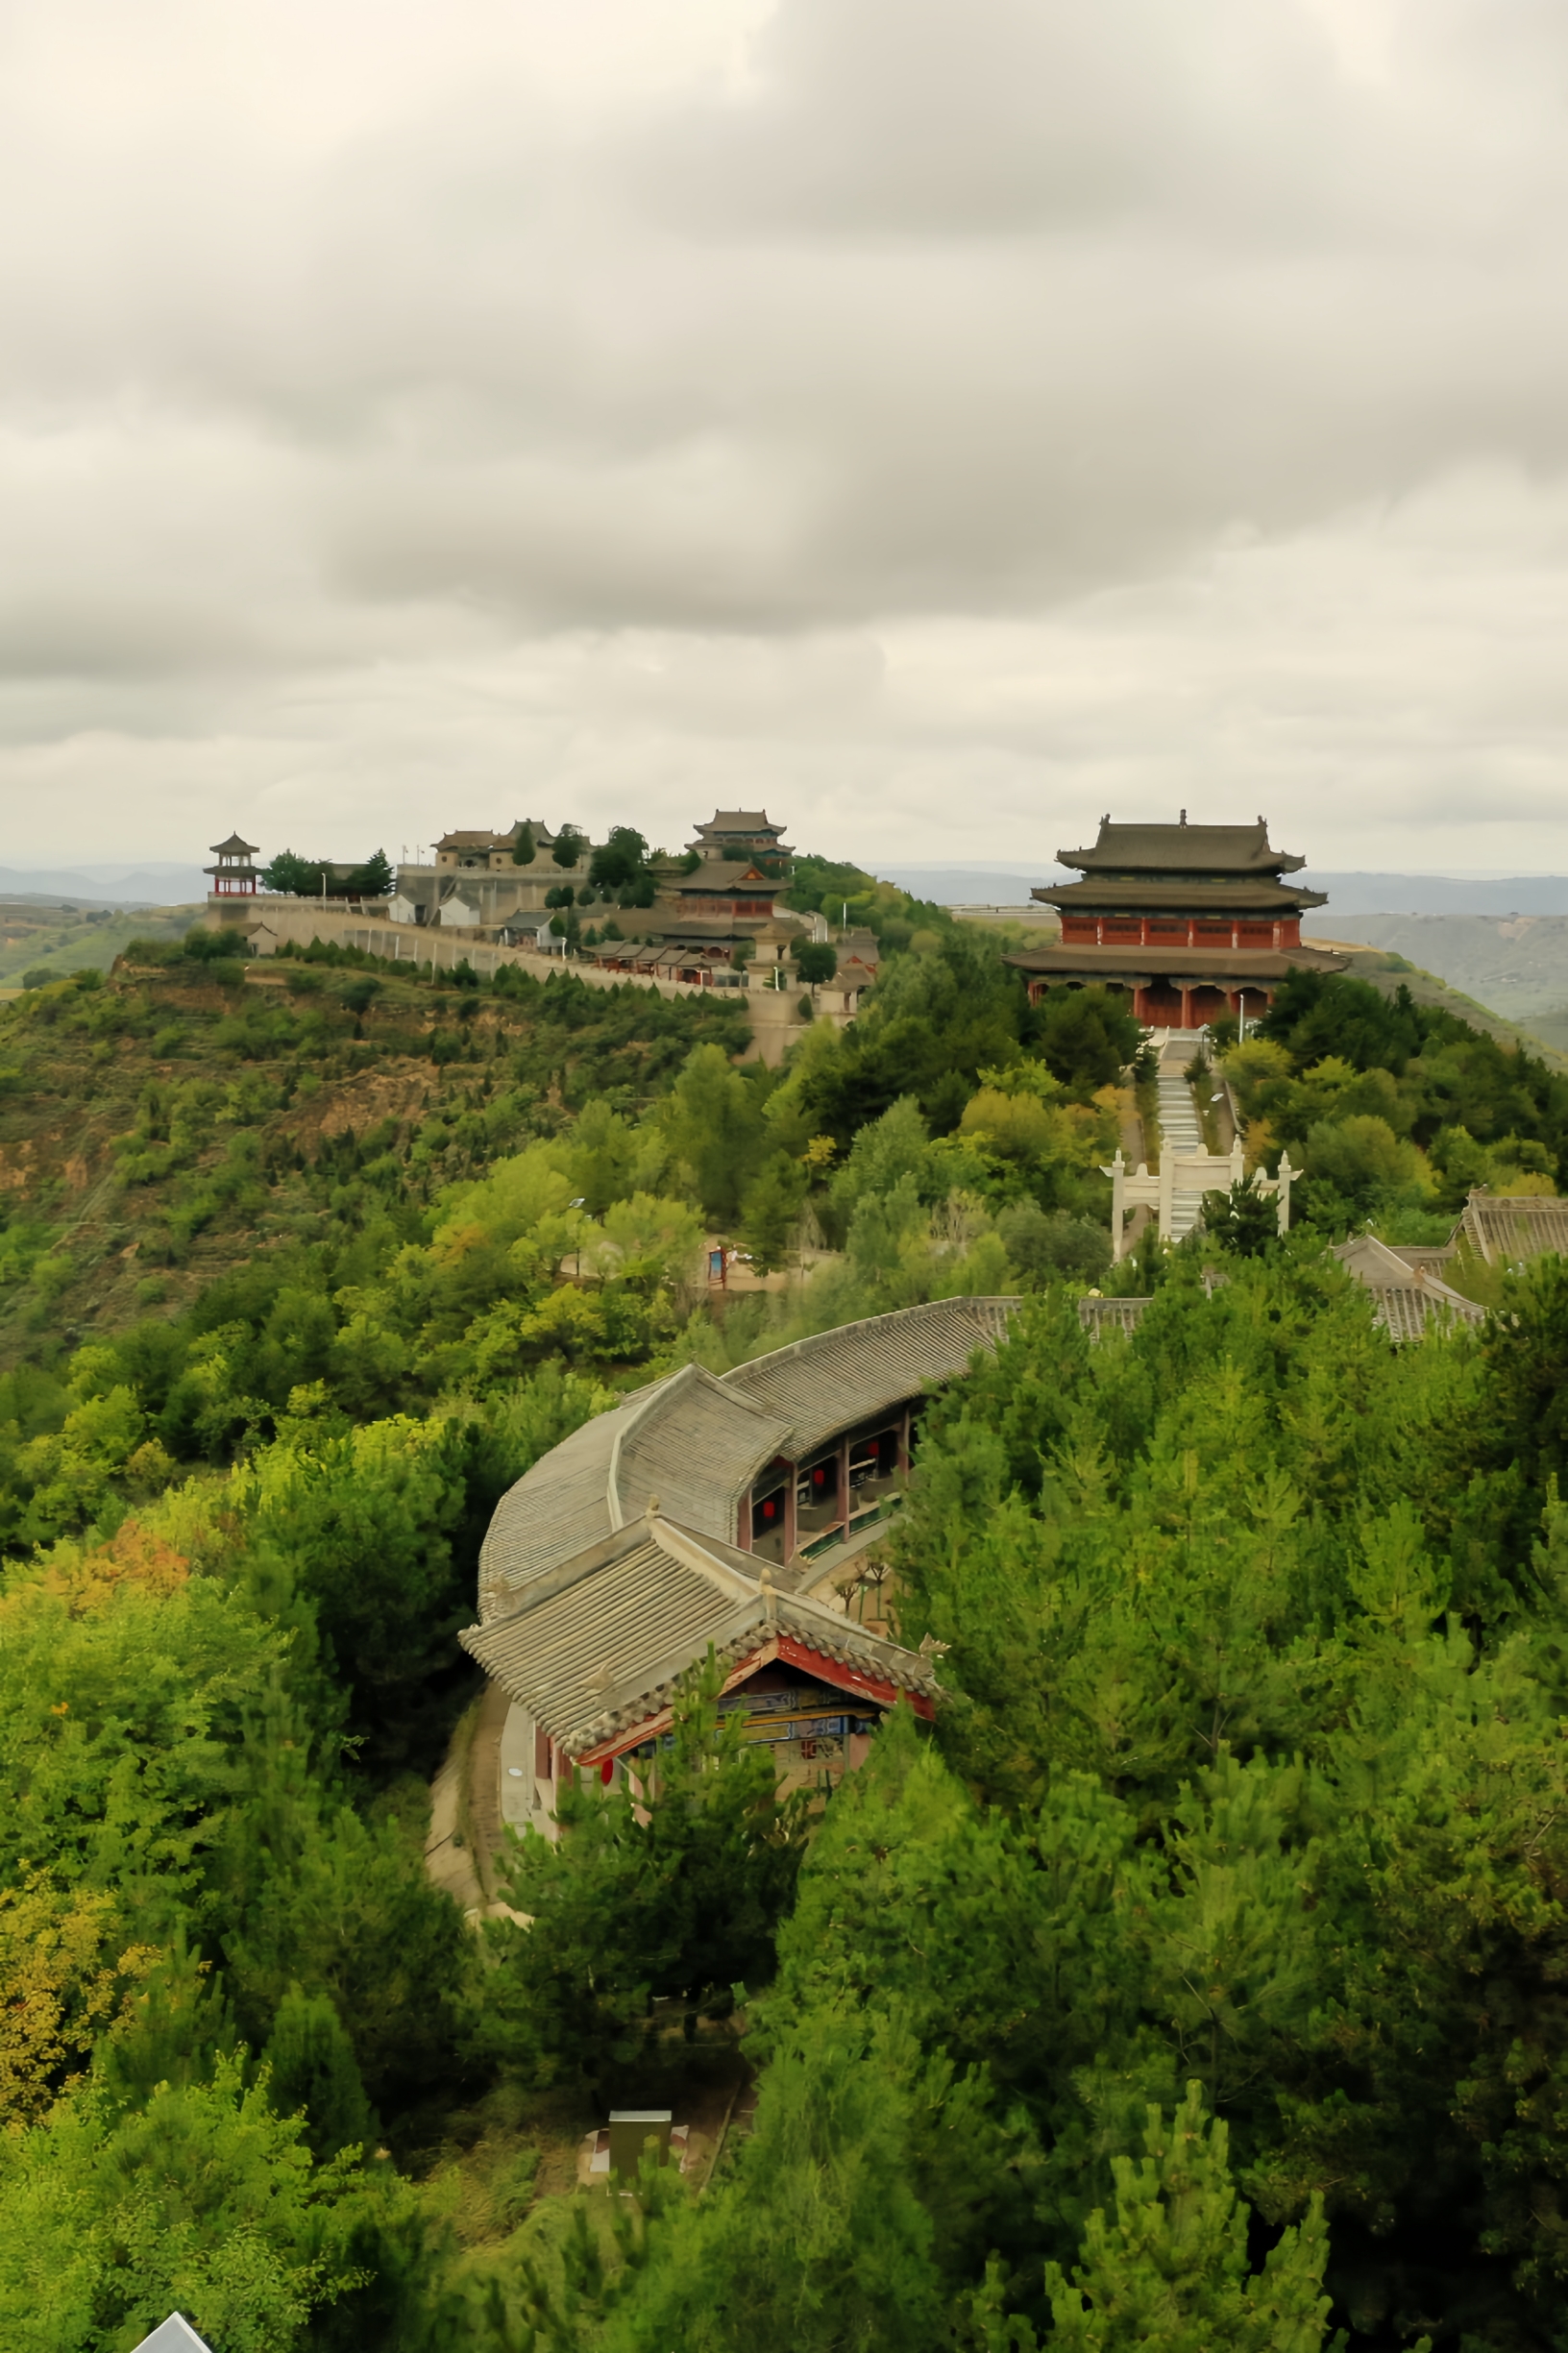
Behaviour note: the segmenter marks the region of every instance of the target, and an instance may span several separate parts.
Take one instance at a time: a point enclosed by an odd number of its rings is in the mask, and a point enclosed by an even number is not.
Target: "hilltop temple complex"
[[[578,833],[566,840],[539,820],[519,820],[502,833],[479,829],[450,832],[434,845],[434,864],[402,866],[388,910],[391,919],[467,931],[515,944],[524,938],[558,946],[564,891],[585,923],[600,929],[610,922],[625,939],[603,943],[600,961],[616,969],[652,968],[715,978],[735,967],[738,948],[758,965],[782,964],[794,944],[819,936],[821,920],[778,906],[779,894],[788,886],[792,849],[765,811],[716,811],[713,820],[698,825],[682,857],[655,854],[634,902],[623,905],[621,894],[596,891],[589,875],[595,845]]]
[[[1076,881],[1035,888],[1032,897],[1061,912],[1061,943],[1017,952],[1007,960],[1026,976],[1032,997],[1054,986],[1102,986],[1130,993],[1134,1016],[1150,1028],[1195,1030],[1223,1016],[1262,1015],[1286,972],[1296,967],[1333,973],[1347,968],[1345,957],[1301,943],[1302,913],[1324,903],[1324,895],[1285,879],[1304,867],[1305,859],[1272,848],[1263,818],[1253,826],[1188,824],[1185,810],[1178,824],[1126,824],[1103,818],[1093,847],[1057,851],[1058,863],[1080,871]]]

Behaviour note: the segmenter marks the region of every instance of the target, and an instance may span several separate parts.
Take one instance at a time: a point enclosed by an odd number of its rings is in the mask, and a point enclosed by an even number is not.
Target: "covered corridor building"
[[[547,1828],[563,1775],[594,1767],[607,1782],[635,1754],[651,1755],[669,1725],[677,1682],[712,1647],[724,1671],[723,1707],[742,1710],[749,1738],[772,1743],[781,1781],[829,1785],[859,1759],[880,1715],[901,1699],[930,1716],[938,1694],[933,1660],[849,1615],[841,1589],[896,1505],[928,1393],[998,1341],[1017,1300],[967,1298],[916,1307],[813,1336],[718,1377],[694,1364],[651,1385],[576,1432],[526,1474],[498,1505],[480,1556],[479,1619],[460,1639],[511,1702],[501,1742],[502,1819]]]

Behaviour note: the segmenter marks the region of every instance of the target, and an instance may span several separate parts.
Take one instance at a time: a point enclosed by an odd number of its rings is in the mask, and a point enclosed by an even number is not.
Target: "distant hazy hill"
[[[1311,889],[1328,893],[1329,905],[1311,919],[1319,928],[1329,930],[1344,919],[1365,915],[1568,916],[1568,876],[1550,876],[1464,879],[1450,876],[1307,870],[1300,878]],[[987,863],[878,863],[877,872],[920,896],[945,904],[1023,904],[1033,885],[1076,878],[1048,859],[1030,865],[1000,860]]]
[[[1311,934],[1358,942],[1405,957],[1507,1018],[1519,1022],[1556,1046],[1568,1045],[1568,916],[1520,916],[1514,919],[1464,914],[1409,915],[1387,912],[1358,917],[1335,925],[1315,915],[1307,927]]]
[[[919,897],[940,904],[1026,904],[1033,885],[1072,878],[1049,861],[1027,865],[998,861],[985,864],[898,862],[889,865],[880,860],[875,862],[877,876],[895,883]]]
[[[1300,878],[1311,888],[1328,893],[1330,906],[1312,919],[1320,924],[1351,915],[1568,916],[1568,877],[1551,875],[1496,879],[1363,872],[1335,872],[1307,870]]]
[[[65,898],[100,905],[184,905],[206,898],[209,886],[207,876],[195,864],[105,864],[76,868],[22,869],[0,867],[0,896]]]

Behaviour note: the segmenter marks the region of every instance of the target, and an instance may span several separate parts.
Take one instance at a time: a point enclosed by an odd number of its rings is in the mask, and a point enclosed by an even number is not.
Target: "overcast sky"
[[[397,855],[449,825],[630,821],[671,844],[718,803],[767,804],[800,845],[882,859],[1042,859],[1116,817],[1253,818],[1319,866],[1568,871],[1568,19],[1560,0],[8,0],[0,43],[0,864],[187,857],[237,825],[267,850]]]

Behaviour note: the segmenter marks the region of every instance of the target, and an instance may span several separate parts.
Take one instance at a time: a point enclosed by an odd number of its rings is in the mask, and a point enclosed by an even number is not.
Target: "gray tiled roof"
[[[1430,1329],[1441,1329],[1456,1322],[1479,1324],[1486,1320],[1483,1308],[1450,1291],[1446,1286],[1412,1283],[1404,1285],[1367,1286],[1376,1304],[1376,1320],[1396,1344],[1425,1337]]]
[[[1102,821],[1093,848],[1057,851],[1059,863],[1070,867],[1128,871],[1255,874],[1297,870],[1307,863],[1304,858],[1276,851],[1269,846],[1266,821],[1261,819],[1253,825],[1113,823],[1108,817]]]
[[[938,1690],[928,1660],[798,1595],[783,1595],[741,1568],[732,1550],[704,1543],[661,1516],[649,1515],[525,1588],[511,1612],[466,1630],[460,1638],[476,1660],[574,1756],[646,1723],[668,1703],[679,1678],[712,1649],[729,1666],[786,1635],[860,1675],[930,1699]]]
[[[1260,986],[1285,977],[1291,968],[1336,972],[1346,969],[1348,957],[1306,944],[1286,949],[1189,946],[1176,941],[1143,944],[1134,942],[1100,944],[1088,943],[1052,945],[1007,954],[1002,961],[1017,969],[1045,976],[1073,974],[1147,986],[1156,975],[1192,986],[1217,985],[1233,979]]]
[[[758,1472],[779,1453],[796,1458],[836,1432],[863,1422],[965,1369],[976,1349],[994,1346],[1017,1299],[960,1299],[912,1308],[818,1335],[739,1367],[720,1380],[695,1364],[641,1390],[555,1447],[508,1490],[496,1508],[480,1555],[479,1603],[486,1621],[513,1607],[525,1585],[637,1518],[652,1493],[671,1518],[707,1537],[734,1541],[739,1506]]]
[[[1395,1343],[1424,1337],[1428,1331],[1459,1322],[1478,1324],[1484,1320],[1485,1311],[1441,1281],[1430,1265],[1418,1263],[1412,1267],[1405,1254],[1369,1234],[1354,1237],[1330,1254],[1370,1291],[1376,1304],[1376,1318]]]
[[[726,1540],[734,1535],[737,1499],[788,1437],[787,1424],[723,1388],[705,1369],[693,1364],[639,1392],[578,1430],[534,1465],[499,1503],[480,1552],[480,1613],[487,1618],[510,1606],[519,1587],[636,1518],[654,1492],[681,1523]]]
[[[1568,1254],[1568,1200],[1545,1196],[1507,1197],[1472,1191],[1454,1233],[1456,1243],[1461,1236],[1491,1263],[1526,1260],[1548,1253]]]
[[[1038,886],[1030,893],[1034,900],[1068,909],[1148,912],[1213,913],[1217,916],[1283,916],[1327,903],[1327,894],[1280,882],[1270,872],[1226,880],[1160,879],[1151,875],[1126,879],[1093,870],[1074,882]]]
[[[570,1749],[587,1745],[590,1728],[672,1658],[679,1660],[676,1674],[707,1649],[740,1603],[751,1598],[750,1581],[714,1562],[706,1569],[693,1557],[697,1548],[674,1550],[655,1533],[658,1523],[640,1522],[618,1549],[613,1539],[598,1549],[609,1557],[578,1564],[570,1581],[543,1578],[511,1613],[468,1630],[462,1640],[478,1662]]]
[[[134,2349],[134,2353],[209,2353],[209,2348],[179,2312],[164,2320]]]
[[[723,1376],[724,1388],[739,1391],[789,1424],[795,1443],[782,1451],[803,1454],[833,1434],[895,1406],[932,1384],[964,1371],[976,1350],[993,1347],[1019,1303],[1016,1298],[963,1298],[914,1307],[818,1335],[747,1363]]]

